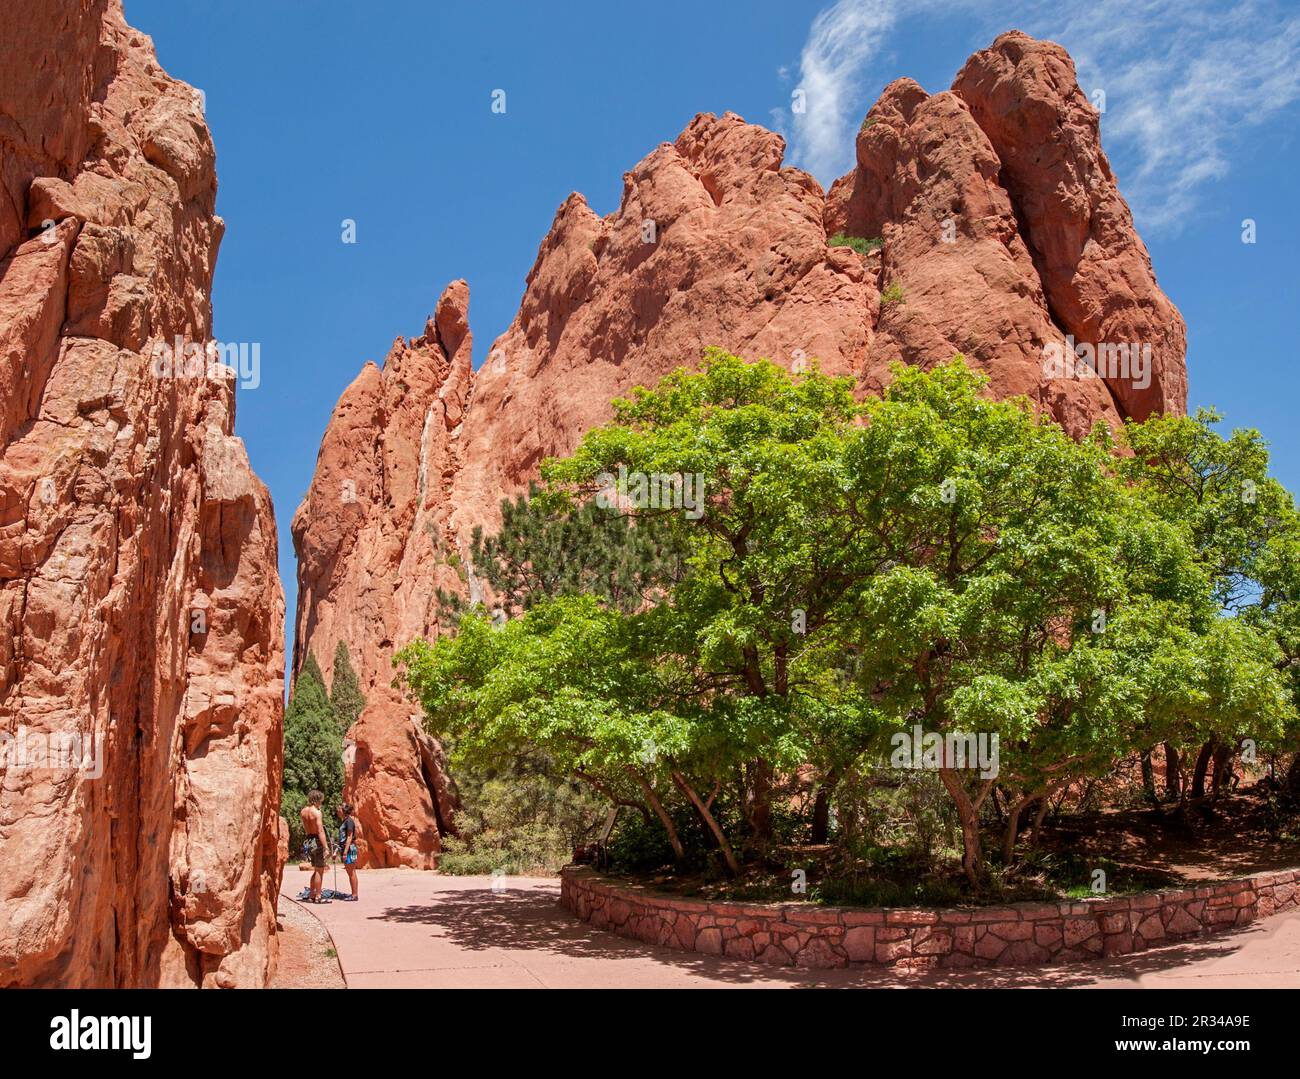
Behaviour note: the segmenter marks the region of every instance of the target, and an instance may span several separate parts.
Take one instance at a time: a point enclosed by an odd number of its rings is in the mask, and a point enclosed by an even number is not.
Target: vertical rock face
[[[1099,116],[1078,87],[1072,61],[1063,48],[1016,32],[1001,35],[990,48],[970,57],[952,88],[966,103],[1003,164],[1002,181],[1015,204],[1053,317],[1061,328],[1082,342],[1141,342],[1151,345],[1154,369],[1148,386],[1138,380],[1109,377],[1105,380],[1123,413],[1141,420],[1154,413],[1186,410],[1186,327],[1176,308],[1158,287],[1145,245],[1135,232],[1130,209],[1120,194],[1099,140]]]
[[[892,83],[866,117],[856,141],[857,168],[832,186],[826,203],[826,231],[883,239],[879,287],[896,286],[902,298],[883,304],[866,375],[872,385],[886,381],[891,359],[924,365],[959,350],[989,374],[994,393],[1024,395],[1051,412],[1073,434],[1082,435],[1095,420],[1144,419],[1153,412],[1182,412],[1186,404],[1185,324],[1156,284],[1149,257],[1101,149],[1097,113],[1081,93],[1069,55],[1058,46],[1011,31],[968,60],[950,91],[929,96],[909,78]],[[1045,360],[1044,348],[1067,338],[1094,348],[1094,366],[1078,365],[1073,377],[1058,377]]]
[[[447,491],[460,466],[460,439],[470,381],[471,340],[468,325],[468,288],[458,281],[445,291],[421,338],[396,340],[382,368],[368,363],[337,404],[319,452],[316,476],[291,525],[300,565],[295,670],[312,650],[327,671],[339,641],[347,643],[368,705],[347,737],[347,786],[364,838],[364,865],[431,867],[439,848],[440,823],[449,825],[453,799],[442,786],[439,746],[424,733],[416,709],[391,688],[393,652],[436,622],[435,590],[463,588],[443,540],[449,533]]]
[[[958,352],[986,371],[997,394],[1023,394],[1051,410],[1074,434],[1083,434],[1096,418],[1118,422],[1114,400],[1101,380],[1043,379],[1043,345],[1061,336],[1054,324],[1029,250],[1019,231],[1013,203],[997,181],[1002,164],[963,102],[950,92],[928,96],[913,81],[904,79],[891,84],[870,112],[857,139],[857,169],[832,188],[827,207],[827,232],[881,238],[877,284],[884,292],[865,373],[868,386],[878,388],[888,381],[891,360],[925,365]]]
[[[1078,89],[1070,59],[1059,47],[1011,32],[966,63],[952,91],[929,95],[910,79],[893,83],[870,111],[857,138],[857,167],[825,193],[808,174],[782,165],[784,140],[731,114],[698,116],[672,144],[662,144],[625,176],[620,208],[602,219],[575,193],[560,207],[530,272],[519,312],[476,373],[451,359],[467,338],[398,343],[381,372],[368,366],[340,401],[322,445],[315,482],[293,525],[300,556],[297,667],[311,650],[325,669],[341,636],[388,692],[391,653],[416,635],[437,633],[435,587],[479,595],[468,555],[473,526],[498,526],[500,499],[525,490],[544,456],[569,452],[586,429],[609,418],[612,397],[697,361],[708,344],[793,366],[815,358],[824,372],[852,377],[865,394],[886,384],[894,361],[929,366],[961,353],[989,375],[992,393],[1025,396],[1080,436],[1095,422],[1185,409],[1185,326],[1152,276],[1150,261],[1100,148],[1096,115]],[[430,786],[443,782],[413,733],[410,708],[393,702],[367,712],[358,729],[353,775],[393,775],[373,804],[381,836],[437,832]],[[1051,364],[1050,345],[1150,345],[1150,368]],[[456,402],[427,439],[433,470],[412,449],[435,400]],[[380,863],[422,864],[407,841],[386,840]],[[866,255],[827,242],[836,232],[877,242]],[[368,493],[345,506],[339,481],[349,475]],[[393,407],[394,384],[415,397],[408,408]]]
[[[275,963],[275,899],[282,862],[278,818],[283,672],[283,603],[271,502],[233,431],[235,385],[230,375],[156,363],[159,345],[211,339],[210,286],[223,223],[215,214],[214,153],[196,92],[160,70],[150,42],[125,24],[119,0],[32,0],[0,11],[0,36],[9,51],[0,70],[0,517],[0,857],[0,986],[261,986]]]

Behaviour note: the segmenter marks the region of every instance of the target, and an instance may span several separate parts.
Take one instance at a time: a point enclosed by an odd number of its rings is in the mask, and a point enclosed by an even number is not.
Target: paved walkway
[[[1300,988],[1300,911],[1285,914],[1232,933],[1093,964],[900,976],[881,970],[790,971],[647,945],[586,926],[559,908],[557,880],[510,877],[503,891],[493,892],[491,878],[446,876],[410,870],[365,870],[359,874],[360,901],[305,907],[329,929],[350,988],[579,988],[850,987]],[[294,897],[307,885],[310,875],[290,865],[284,873],[283,895]],[[326,871],[325,887],[332,887],[332,871]]]

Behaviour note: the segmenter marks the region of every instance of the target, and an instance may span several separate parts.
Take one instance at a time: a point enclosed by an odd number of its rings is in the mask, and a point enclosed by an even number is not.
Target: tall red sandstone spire
[[[440,827],[450,824],[453,801],[444,786],[440,747],[424,733],[416,710],[392,689],[392,652],[436,623],[435,590],[465,588],[443,539],[450,533],[446,489],[460,468],[460,440],[471,377],[467,285],[458,281],[446,289],[421,338],[396,340],[381,369],[368,363],[339,400],[321,446],[312,487],[292,520],[293,536],[299,559],[299,597],[295,642],[295,670],[300,668],[309,648],[328,671],[338,642],[347,643],[368,705],[349,736],[346,755],[348,790],[357,809],[370,865],[431,867],[439,846]]]
[[[733,116],[698,115],[674,143],[661,145],[626,174],[619,210],[602,219],[575,193],[561,206],[538,252],[518,314],[471,379],[466,331],[433,334],[395,347],[382,372],[368,366],[341,400],[323,441],[315,481],[293,524],[300,557],[297,666],[310,649],[326,670],[339,638],[361,662],[378,697],[358,726],[352,784],[378,842],[378,863],[425,864],[437,846],[436,787],[444,781],[411,707],[389,691],[391,654],[416,635],[436,633],[435,586],[474,590],[469,541],[474,525],[496,526],[500,499],[525,490],[545,455],[568,452],[587,428],[609,418],[612,397],[698,360],[708,344],[790,365],[816,358],[824,372],[852,376],[864,393],[884,385],[893,361],[931,366],[960,352],[989,375],[993,393],[1026,395],[1078,436],[1096,422],[1185,409],[1185,327],[1155,282],[1149,259],[1100,148],[1097,116],[1079,90],[1069,56],[1058,46],[1009,32],[967,62],[951,91],[928,95],[911,79],[894,82],[867,115],[857,140],[857,165],[826,194],[806,172],[784,166],[782,137]],[[1150,345],[1149,378],[1047,377],[1044,348],[1069,336],[1082,343]],[[837,232],[882,242],[866,256],[827,242]],[[454,285],[457,325],[465,319],[462,290]],[[350,476],[358,493],[351,503],[341,497]]]
[[[0,780],[0,986],[262,986],[275,964],[275,901],[281,866],[279,816],[284,611],[271,502],[233,431],[235,388],[230,378],[158,377],[154,345],[208,341],[211,330],[210,290],[222,223],[215,215],[214,153],[197,93],[160,70],[150,40],[125,24],[119,0],[32,0],[0,9],[0,36],[8,51],[0,70],[0,457],[0,731],[7,753]],[[76,751],[49,758],[50,742]]]

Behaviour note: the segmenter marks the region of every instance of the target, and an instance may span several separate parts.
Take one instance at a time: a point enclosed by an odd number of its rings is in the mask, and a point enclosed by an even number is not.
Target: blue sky
[[[788,135],[787,163],[807,168],[826,186],[851,165],[853,132],[885,83],[907,74],[931,92],[946,88],[968,55],[1012,27],[1062,42],[1075,56],[1085,92],[1104,91],[1103,142],[1153,257],[1159,281],[1189,322],[1190,405],[1217,404],[1231,424],[1258,427],[1272,443],[1275,473],[1293,490],[1300,489],[1300,434],[1291,332],[1297,308],[1300,57],[1300,9],[1290,4],[1147,0],[1055,0],[994,4],[929,0],[661,2],[650,8],[592,3],[441,4],[417,0],[364,4],[339,0],[124,0],[128,22],[153,37],[164,69],[202,89],[217,151],[220,214],[227,220],[213,294],[217,339],[261,343],[261,385],[239,393],[237,429],[274,498],[280,534],[280,563],[292,622],[296,570],[288,524],[312,477],[321,435],[338,396],[366,359],[381,361],[395,337],[419,334],[444,285],[461,276],[469,282],[476,365],[515,314],[529,267],[559,205],[575,189],[602,215],[616,208],[624,171],[703,111],[732,111]],[[810,104],[803,115],[790,114],[791,91],[802,88]],[[345,217],[357,222],[357,244],[340,242]],[[1256,221],[1257,243],[1240,242],[1244,218]],[[506,90],[505,114],[490,110],[496,89]]]

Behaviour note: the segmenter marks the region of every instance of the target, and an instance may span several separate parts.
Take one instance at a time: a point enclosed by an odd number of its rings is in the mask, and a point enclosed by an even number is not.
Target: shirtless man
[[[318,903],[324,902],[320,896],[328,846],[321,809],[324,798],[323,791],[313,790],[308,793],[308,804],[302,809],[300,814],[309,849],[311,863],[313,870],[310,882],[309,902]]]

